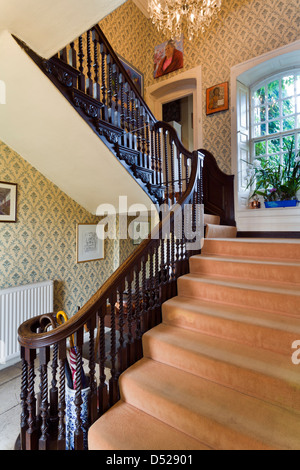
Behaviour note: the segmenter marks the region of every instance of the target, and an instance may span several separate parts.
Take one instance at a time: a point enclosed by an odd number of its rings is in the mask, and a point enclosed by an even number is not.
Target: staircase
[[[262,242],[236,239],[237,232],[234,218],[233,177],[221,173],[213,156],[205,150],[189,153],[183,146],[173,128],[165,123],[156,121],[100,29],[96,25],[50,59],[45,60],[16,39],[39,68],[50,80],[72,106],[67,109],[81,118],[93,132],[93,138],[102,142],[109,151],[108,166],[121,163],[145,196],[156,205],[164,203],[177,209],[164,216],[153,231],[81,309],[66,324],[58,325],[55,313],[36,317],[22,324],[18,330],[22,362],[20,447],[24,450],[65,450],[67,441],[65,391],[68,338],[75,337],[76,373],[74,449],[81,450],[86,447],[84,436],[89,427],[89,449],[267,449],[271,448],[300,449],[298,433],[300,421],[299,380],[292,358],[291,344],[300,336],[299,296],[300,243]],[[84,347],[87,351],[89,396],[86,417],[81,415],[82,389],[81,371]],[[202,206],[209,212],[218,216],[206,216],[205,244],[201,254],[197,235],[202,231]],[[39,355],[40,374],[38,387],[35,372],[37,355]],[[107,342],[105,332],[108,321],[111,326]],[[51,385],[48,379],[49,366],[52,371]]]
[[[300,339],[300,240],[289,240],[205,239],[202,254],[190,257],[190,273],[178,279],[178,296],[163,304],[163,322],[143,335],[143,358],[119,377],[120,400],[91,427],[89,433],[89,448],[108,450],[174,449],[178,450],[209,449],[281,449],[300,450],[300,372],[292,362],[293,342]]]

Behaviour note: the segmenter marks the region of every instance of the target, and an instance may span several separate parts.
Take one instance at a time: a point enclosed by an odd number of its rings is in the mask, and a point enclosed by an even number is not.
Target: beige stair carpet
[[[89,448],[107,450],[163,450],[263,450],[267,449],[300,450],[300,367],[292,362],[292,344],[300,338],[300,240],[286,240],[206,239],[201,255],[190,259],[190,274],[178,279],[178,296],[163,304],[163,323],[143,335],[143,358],[120,376],[120,401],[93,425],[89,431]]]
[[[237,234],[237,229],[236,227],[220,225],[220,217],[214,215],[204,214],[205,236],[205,238],[236,238]]]

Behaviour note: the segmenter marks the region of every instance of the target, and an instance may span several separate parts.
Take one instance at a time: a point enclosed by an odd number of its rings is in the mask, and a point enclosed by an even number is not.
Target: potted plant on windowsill
[[[249,164],[247,189],[252,188],[249,199],[254,199],[261,195],[264,199],[266,208],[283,207],[294,207],[298,205],[297,193],[300,189],[300,151],[296,154],[294,150],[293,143],[286,147],[287,151],[283,156],[282,163],[279,156],[271,157],[257,157],[253,163]]]

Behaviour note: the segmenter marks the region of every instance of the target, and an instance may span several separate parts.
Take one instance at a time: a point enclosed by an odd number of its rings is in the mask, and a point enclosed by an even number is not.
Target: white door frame
[[[180,99],[192,94],[193,96],[194,131],[194,149],[198,149],[202,148],[203,139],[202,130],[202,79],[201,66],[199,66],[160,82],[146,88],[145,97],[148,105],[157,120],[162,120],[162,108],[163,104]]]

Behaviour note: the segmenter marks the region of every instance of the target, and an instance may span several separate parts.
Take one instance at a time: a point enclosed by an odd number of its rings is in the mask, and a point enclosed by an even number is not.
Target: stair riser
[[[300,285],[300,263],[299,266],[271,265],[261,263],[233,262],[227,261],[207,260],[204,258],[190,258],[190,272],[195,274],[210,275],[219,275],[225,277],[254,280],[271,281],[283,283],[292,283],[296,285]]]
[[[258,243],[248,242],[232,241],[228,240],[224,241],[218,240],[205,240],[204,246],[202,250],[202,254],[208,254],[225,255],[250,258],[273,259],[300,260],[300,244],[286,243],[264,243],[262,242]]]
[[[201,354],[197,354],[195,351],[183,349],[166,343],[156,338],[145,335],[143,337],[143,346],[144,356],[166,364],[186,371],[198,376],[228,387],[254,397],[300,412],[300,392],[299,388],[296,384],[271,377],[257,371],[247,369]]]
[[[167,395],[163,396],[149,389],[149,387],[143,386],[124,374],[120,379],[120,394],[122,400],[165,423],[177,429],[215,449],[250,450],[260,449],[263,450],[271,450],[265,444],[249,436],[244,435],[225,425],[198,413],[190,409],[183,408],[181,404],[173,400]]]
[[[236,321],[193,312],[169,306],[166,302],[162,307],[163,317],[163,323],[177,327],[188,329],[212,336],[229,340],[256,348],[258,348],[276,352],[290,358],[292,350],[291,347],[297,336],[295,333],[291,333],[284,331]]]
[[[178,278],[178,295],[181,297],[186,297],[202,299],[222,303],[253,308],[300,318],[300,297],[292,294],[280,294],[263,291],[240,288],[232,286],[227,286],[211,284],[204,281],[196,280],[192,280],[187,277]]]

